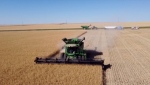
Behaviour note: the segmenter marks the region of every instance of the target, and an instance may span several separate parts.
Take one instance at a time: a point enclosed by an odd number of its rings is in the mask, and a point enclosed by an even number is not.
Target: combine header
[[[70,39],[64,38],[62,39],[65,43],[65,48],[64,46],[65,51],[62,53],[60,58],[54,58],[56,59],[50,58],[42,58],[36,57],[35,61],[33,62],[40,63],[61,63],[68,64],[72,63],[83,64],[91,64],[100,65],[104,65],[104,60],[100,59],[93,59],[89,57],[88,59],[86,52],[83,48],[84,48],[84,44],[83,40],[85,40],[85,38],[81,39],[75,38]]]

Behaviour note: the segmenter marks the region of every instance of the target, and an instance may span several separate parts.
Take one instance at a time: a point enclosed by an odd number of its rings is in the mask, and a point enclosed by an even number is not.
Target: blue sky
[[[33,24],[52,23],[62,23],[66,22],[71,23],[90,22],[118,22],[116,21],[123,22],[137,22],[150,21],[150,0],[0,0],[0,25],[13,24]]]

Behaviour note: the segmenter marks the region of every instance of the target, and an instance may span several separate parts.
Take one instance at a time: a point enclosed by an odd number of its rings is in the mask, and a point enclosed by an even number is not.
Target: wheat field
[[[88,85],[100,83],[102,80],[100,76],[102,76],[101,71],[101,67],[96,66],[82,65],[71,65],[47,64],[38,65],[34,63],[34,60],[36,56],[47,56],[54,52],[54,51],[59,49],[63,44],[61,39],[65,37],[70,38],[75,37],[86,31],[23,31],[21,32],[1,32],[0,35],[0,81],[0,85],[74,85],[78,84],[82,85],[84,84]],[[94,70],[98,68],[100,68],[98,70]],[[99,78],[97,79],[94,78]]]
[[[0,85],[42,85],[95,85],[103,85],[103,79],[102,68],[101,66],[83,65],[79,65],[71,64],[73,65],[55,64],[35,64],[34,61],[35,57],[39,56],[44,57],[48,56],[57,50],[61,48],[64,44],[61,39],[65,37],[68,38],[76,37],[84,32],[84,30],[44,30],[42,31],[0,31],[0,81]],[[146,85],[150,84],[149,81],[150,76],[148,72],[149,72],[149,51],[150,53],[149,46],[150,38],[149,34],[150,30],[148,29],[130,30],[132,29],[116,30],[108,30],[101,29],[97,30],[88,30],[86,34],[84,35],[85,39],[85,49],[93,50],[97,47],[97,51],[103,52],[102,58],[105,59],[105,64],[111,64],[113,68],[106,70],[106,84],[111,85],[130,84],[141,85],[145,84]],[[12,29],[18,29],[20,30],[20,26]],[[0,30],[5,30],[1,28],[0,28]],[[30,29],[34,26],[31,26]]]

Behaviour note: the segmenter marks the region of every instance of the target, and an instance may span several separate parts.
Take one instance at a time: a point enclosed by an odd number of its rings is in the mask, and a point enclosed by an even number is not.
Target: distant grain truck
[[[122,30],[125,29],[121,26],[117,26],[117,30]]]
[[[118,27],[116,26],[104,26],[105,29],[116,29]]]
[[[138,30],[140,28],[136,26],[135,26],[130,28],[133,30]]]
[[[106,26],[103,28],[108,29],[112,29],[123,30],[123,27],[121,26]]]

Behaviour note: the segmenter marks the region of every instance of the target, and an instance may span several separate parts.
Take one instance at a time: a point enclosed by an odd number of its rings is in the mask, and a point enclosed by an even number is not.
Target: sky
[[[150,0],[0,0],[0,25],[22,24],[39,24],[58,23],[77,23],[96,22],[145,22],[150,21]]]

